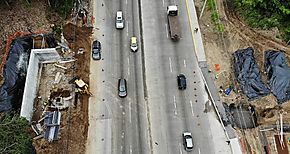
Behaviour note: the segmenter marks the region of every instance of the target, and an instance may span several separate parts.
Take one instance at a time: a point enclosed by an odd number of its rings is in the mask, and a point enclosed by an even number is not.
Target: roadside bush
[[[49,0],[49,3],[52,9],[53,9],[61,16],[65,18],[69,15],[71,11],[73,6],[74,0]]]

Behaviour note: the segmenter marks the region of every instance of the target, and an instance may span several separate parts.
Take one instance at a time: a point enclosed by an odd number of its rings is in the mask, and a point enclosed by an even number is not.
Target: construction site
[[[2,72],[6,72],[4,77],[2,73],[2,81],[7,87],[16,83],[16,88],[11,92],[23,94],[23,97],[19,96],[14,100],[20,109],[20,116],[25,117],[31,124],[31,135],[33,139],[33,145],[37,153],[84,153],[87,135],[88,123],[88,98],[92,95],[89,90],[89,71],[92,25],[92,21],[86,9],[89,5],[81,4],[77,4],[72,12],[72,16],[62,27],[57,27],[54,22],[45,27],[38,29],[32,29],[33,33],[22,31],[17,31],[5,33],[10,35],[6,40],[6,46],[1,67]],[[50,29],[54,30],[58,28],[62,29],[62,33],[52,33]],[[17,67],[24,76],[17,77]],[[3,81],[10,79],[11,84],[5,84]],[[41,2],[34,2],[32,8],[37,6]],[[1,45],[2,50],[5,46]],[[11,108],[8,104],[6,107]]]
[[[9,28],[17,24],[4,17],[7,16],[22,19],[21,14],[27,10],[20,9],[19,13],[4,11],[8,8],[3,8],[0,15],[1,19],[0,23],[4,28],[0,32],[3,36],[0,44],[2,61],[1,66],[1,85],[6,80],[10,79],[9,86],[13,85],[20,80],[16,87],[18,107],[13,106],[13,108],[21,108],[21,115],[29,120],[31,124],[31,135],[33,139],[33,145],[37,153],[85,153],[88,127],[88,101],[91,94],[89,90],[89,81],[91,53],[91,36],[93,32],[94,19],[90,14],[90,1],[75,7],[71,17],[61,26],[62,32],[57,38],[50,32],[56,28],[55,24],[60,17],[56,17],[50,20],[46,20],[47,14],[36,14],[32,12],[40,6],[47,11],[47,6],[40,5],[41,1],[33,1],[29,14],[29,18],[36,18],[28,22],[33,33],[27,31],[27,23],[13,29]],[[214,75],[213,79],[220,93],[221,100],[224,104],[225,108],[228,113],[229,122],[225,123],[233,126],[239,137],[242,152],[246,154],[258,154],[262,153],[273,154],[288,154],[290,150],[290,100],[279,100],[278,94],[274,95],[272,89],[252,99],[249,99],[243,90],[242,85],[238,80],[234,65],[238,58],[234,57],[234,53],[239,50],[249,49],[253,50],[251,58],[255,59],[251,66],[259,69],[258,74],[264,84],[269,84],[265,62],[266,50],[282,51],[288,68],[290,61],[290,46],[276,37],[277,33],[276,29],[266,30],[253,29],[246,25],[232,9],[229,0],[216,1],[225,30],[222,34],[216,32],[210,18],[210,11],[206,10],[202,15],[199,22],[202,34],[208,65]],[[203,0],[197,0],[195,4],[198,12],[202,12]],[[16,67],[26,73],[20,78],[16,77]],[[2,73],[5,72],[13,72],[5,77]],[[42,23],[40,27],[38,23]],[[290,85],[288,77],[288,85]]]
[[[269,93],[255,99],[250,100],[241,88],[241,85],[238,81],[235,69],[235,65],[236,59],[233,54],[240,50],[247,50],[250,46],[253,50],[253,57],[260,71],[262,83],[269,84],[265,63],[266,51],[270,50],[281,51],[285,56],[285,60],[288,64],[289,69],[290,55],[290,46],[278,38],[279,34],[276,29],[266,30],[255,29],[250,27],[235,13],[231,1],[224,0],[222,1],[217,1],[217,6],[221,21],[225,28],[225,32],[217,34],[214,30],[214,24],[210,21],[211,11],[205,11],[202,15],[199,22],[203,35],[203,39],[208,65],[215,75],[212,77],[215,82],[217,88],[220,92],[221,100],[225,105],[226,110],[230,111],[228,117],[233,117],[232,124],[238,134],[242,152],[247,154],[274,153],[284,154],[289,153],[290,137],[289,131],[290,111],[289,100],[282,103],[273,94]],[[204,1],[198,1],[195,3],[199,17]],[[289,85],[289,77],[288,79],[288,87]]]

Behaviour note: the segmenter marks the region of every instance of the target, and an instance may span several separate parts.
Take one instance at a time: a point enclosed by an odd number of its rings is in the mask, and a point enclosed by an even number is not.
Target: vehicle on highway
[[[137,37],[131,37],[131,42],[130,47],[133,52],[136,52],[138,49]]]
[[[180,39],[181,35],[180,24],[179,25],[178,14],[178,9],[176,5],[170,5],[172,6],[167,6],[167,14],[169,30],[170,38],[175,41],[178,41]]]
[[[126,79],[122,78],[121,77],[118,81],[118,93],[119,97],[126,97],[127,95],[127,84]]]
[[[122,11],[117,11],[116,16],[116,28],[119,29],[123,29],[124,27],[124,23],[125,21],[124,20]]]
[[[184,74],[179,74],[177,77],[177,79],[178,89],[183,90],[185,90],[187,86],[186,82],[186,78]]]
[[[186,151],[192,151],[193,147],[193,140],[192,136],[190,132],[185,132],[182,134],[183,138],[183,143]]]
[[[94,42],[93,40],[92,49],[92,56],[93,60],[100,60],[101,58],[101,43],[99,41],[95,40]]]

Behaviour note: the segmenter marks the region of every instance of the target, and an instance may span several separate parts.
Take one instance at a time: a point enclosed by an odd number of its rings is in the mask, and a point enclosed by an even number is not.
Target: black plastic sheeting
[[[284,53],[277,51],[269,50],[265,52],[265,68],[268,76],[269,84],[270,87],[272,92],[277,99],[277,102],[280,104],[288,100],[290,100],[290,69],[286,61]]]
[[[12,108],[17,109],[21,107],[21,105],[25,83],[26,76],[29,59],[30,52],[32,48],[33,42],[33,40],[31,36],[27,36],[19,38],[18,38],[14,40],[13,41],[8,57],[8,58],[5,64],[3,74],[4,78],[4,82],[2,86],[0,88],[0,112],[9,112]],[[50,35],[45,35],[46,41],[49,47],[54,47],[57,45],[54,38],[52,34],[48,34]]]
[[[259,69],[256,63],[253,55],[254,51],[253,48],[249,47],[249,48],[237,50],[234,54],[233,52],[234,60],[234,62],[235,74],[243,92],[249,99],[249,100],[253,100],[269,94],[270,92],[269,88],[263,83]]]

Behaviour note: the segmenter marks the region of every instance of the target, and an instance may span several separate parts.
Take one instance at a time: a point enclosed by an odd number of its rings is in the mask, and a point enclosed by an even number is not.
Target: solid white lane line
[[[169,37],[168,32],[168,27],[166,23],[165,22],[165,26],[167,37],[168,38]]]
[[[190,102],[191,108],[192,116],[194,116],[193,107],[191,99]]]
[[[172,69],[171,58],[169,56],[169,63],[170,71],[173,72]]]
[[[132,119],[131,118],[131,101],[129,101],[129,120],[130,124]]]
[[[184,67],[186,67],[186,61],[184,59]]]

